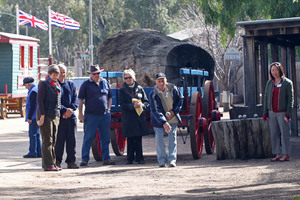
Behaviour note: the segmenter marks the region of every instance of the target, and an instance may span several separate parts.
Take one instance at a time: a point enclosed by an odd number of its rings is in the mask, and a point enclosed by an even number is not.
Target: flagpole
[[[92,0],[89,0],[89,55],[90,53],[89,57],[90,55],[89,60],[89,64],[92,65],[93,65],[93,46],[94,48],[93,43],[93,37],[92,22]]]
[[[19,35],[19,13],[18,4],[16,4],[16,34]]]
[[[51,8],[52,7],[48,6],[48,24],[49,38],[49,56],[52,56],[52,34],[51,27],[52,29],[51,20]]]

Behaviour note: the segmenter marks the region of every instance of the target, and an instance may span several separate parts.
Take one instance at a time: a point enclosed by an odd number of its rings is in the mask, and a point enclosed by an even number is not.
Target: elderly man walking
[[[177,151],[177,126],[178,122],[181,123],[181,119],[179,115],[183,102],[183,96],[175,85],[168,83],[165,74],[161,73],[158,73],[155,78],[156,78],[156,85],[151,93],[149,98],[151,115],[150,113],[151,123],[155,132],[156,143],[157,159],[160,167],[165,167],[168,161],[170,167],[176,167]],[[164,133],[168,133],[168,156],[166,153],[164,141]]]
[[[90,148],[95,137],[98,128],[100,139],[101,149],[104,162],[103,165],[115,165],[115,162],[112,161],[109,154],[110,134],[110,130],[111,116],[110,111],[112,103],[112,96],[109,84],[106,80],[101,78],[100,74],[104,69],[100,70],[99,65],[92,65],[89,72],[90,76],[90,79],[85,81],[81,86],[79,92],[78,99],[79,97],[79,120],[84,123],[84,136],[82,148],[82,161],[79,166],[88,166]],[[83,101],[85,101],[85,112],[83,116]]]

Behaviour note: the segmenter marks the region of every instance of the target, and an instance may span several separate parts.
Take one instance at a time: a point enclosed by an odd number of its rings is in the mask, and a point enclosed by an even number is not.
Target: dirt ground
[[[24,118],[12,117],[5,120],[0,120],[0,199],[300,199],[300,138],[292,138],[292,145],[291,162],[281,162],[271,163],[269,159],[231,160],[217,161],[215,154],[209,155],[203,154],[202,158],[196,161],[192,158],[188,136],[185,145],[181,136],[178,136],[178,159],[176,168],[159,168],[156,159],[154,136],[143,137],[143,142],[146,165],[125,165],[126,156],[117,157],[111,152],[112,159],[117,162],[115,166],[103,166],[101,162],[95,161],[91,154],[90,164],[87,168],[73,169],[67,169],[66,163],[62,164],[63,170],[59,172],[44,172],[41,167],[41,158],[31,159],[25,159],[21,157],[28,152],[28,125],[24,122]],[[81,162],[81,149],[83,134],[83,125],[79,123],[77,138],[77,164]]]

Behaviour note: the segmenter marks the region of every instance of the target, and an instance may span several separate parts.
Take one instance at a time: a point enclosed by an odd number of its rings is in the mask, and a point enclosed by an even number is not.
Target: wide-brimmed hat
[[[34,78],[30,77],[25,77],[23,80],[23,86],[28,83],[30,83],[34,82]]]
[[[102,73],[100,72],[104,71],[104,69],[100,69],[98,65],[91,65],[90,67],[90,71],[88,71],[89,74],[94,73]]]
[[[157,75],[156,73],[155,79],[158,80],[156,79],[160,79],[164,78],[165,80],[166,76],[164,73],[158,73]]]

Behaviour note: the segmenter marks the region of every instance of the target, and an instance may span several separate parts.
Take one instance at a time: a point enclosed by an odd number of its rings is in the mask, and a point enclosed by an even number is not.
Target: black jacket
[[[124,138],[127,137],[140,136],[147,135],[148,131],[146,119],[145,110],[149,105],[149,103],[145,92],[143,88],[136,82],[135,81],[135,85],[133,89],[129,88],[127,84],[125,82],[123,85],[120,89],[119,92],[119,99],[121,107],[122,115],[121,120],[122,118],[122,135]],[[132,98],[135,98],[141,100],[141,101],[144,105],[143,109],[143,113],[139,116],[136,112],[134,106],[132,102]]]

